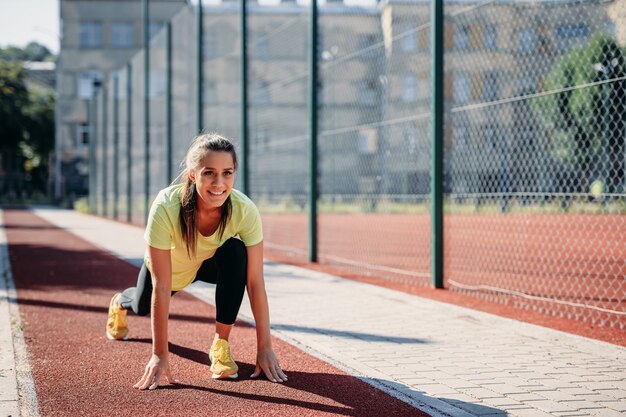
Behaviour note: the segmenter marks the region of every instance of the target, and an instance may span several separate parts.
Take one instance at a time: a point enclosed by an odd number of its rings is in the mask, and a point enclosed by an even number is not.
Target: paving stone
[[[540,401],[545,399],[546,398],[541,396],[537,393],[531,392],[530,393],[516,394],[509,394],[508,397],[521,402],[525,402],[527,403],[533,401]]]
[[[623,388],[618,386],[615,382],[587,381],[589,382],[579,383],[578,385],[588,388],[592,390],[613,390],[617,389],[622,390],[626,390],[626,387]]]
[[[600,417],[624,417],[624,413],[622,412],[617,411],[609,409],[604,409],[600,411],[596,411],[590,415]]]
[[[507,395],[512,394],[523,394],[529,392],[519,387],[518,387],[508,384],[495,384],[487,386],[489,389],[501,394]]]
[[[576,400],[584,400],[592,402],[601,403],[612,402],[616,402],[616,398],[609,396],[601,394],[606,391],[598,391],[590,393],[582,394],[573,394]]]
[[[586,388],[576,387],[570,387],[568,388],[561,388],[560,391],[573,395],[594,395],[597,393],[594,391]]]
[[[474,398],[480,399],[487,398],[494,398],[501,397],[501,395],[493,391],[489,390],[485,388],[462,388],[458,390]]]
[[[511,416],[520,417],[553,417],[553,414],[550,414],[546,412],[539,410],[532,408],[534,409],[519,409],[507,410]]]
[[[527,406],[524,404],[511,398],[506,396],[494,398],[485,398],[481,401],[491,406],[502,408],[502,407]]]
[[[573,387],[577,386],[569,382],[554,378],[554,377],[550,376],[552,377],[539,379],[535,378],[529,378],[529,383],[535,382],[537,385],[545,387],[548,390],[560,389]]]
[[[574,411],[580,409],[576,407],[571,407],[563,403],[560,403],[556,401],[546,400],[540,400],[538,401],[532,401],[532,405],[537,408],[548,413],[558,411]]]
[[[428,384],[426,385],[421,385],[420,388],[427,394],[433,396],[445,396],[453,394],[458,393],[458,391],[448,386],[441,384]]]
[[[465,388],[479,388],[480,386],[474,383],[465,380],[460,378],[451,378],[447,379],[442,379],[437,381],[440,383],[456,389]]]
[[[615,411],[625,412],[626,414],[626,401],[616,401],[614,402],[602,402],[601,405]]]
[[[626,390],[608,389],[607,390],[603,390],[599,391],[597,391],[603,395],[604,395],[616,398],[617,399],[626,399]]]
[[[626,380],[624,379],[622,379],[618,381],[613,381],[608,383],[609,385],[621,390],[625,390],[626,392]]]
[[[582,410],[597,409],[607,409],[606,403],[596,403],[589,401],[584,400],[580,400],[578,401],[571,401],[567,403],[572,409]]]
[[[0,401],[0,416],[13,417],[20,417],[19,404],[17,400],[15,401]]]
[[[539,395],[547,399],[559,402],[562,401],[571,401],[584,400],[568,393],[563,392],[559,390],[555,390],[553,391],[544,391],[538,392],[538,396]]]
[[[500,415],[504,416],[507,414],[503,411],[480,402],[467,402],[453,401],[452,404],[476,416],[496,415]]]
[[[4,369],[0,374],[0,401],[16,401],[18,398],[17,386],[17,382],[16,375],[14,369]]]

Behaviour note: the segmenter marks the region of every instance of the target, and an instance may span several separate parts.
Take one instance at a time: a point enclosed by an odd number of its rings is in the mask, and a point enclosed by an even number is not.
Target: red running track
[[[28,211],[8,210],[4,212],[10,259],[33,377],[42,416],[156,416],[160,415],[211,416],[382,416],[428,416],[409,405],[274,337],[273,345],[289,378],[288,383],[278,384],[248,378],[254,369],[255,335],[253,327],[238,321],[231,337],[232,350],[240,366],[240,378],[236,381],[214,381],[209,376],[207,350],[212,336],[215,312],[212,307],[185,293],[179,293],[172,299],[170,323],[170,350],[173,375],[182,382],[179,386],[160,388],[154,391],[137,391],[131,387],[140,377],[151,352],[150,318],[129,316],[130,340],[119,343],[107,340],[104,333],[109,299],[114,292],[134,284],[137,268],[46,222]]]

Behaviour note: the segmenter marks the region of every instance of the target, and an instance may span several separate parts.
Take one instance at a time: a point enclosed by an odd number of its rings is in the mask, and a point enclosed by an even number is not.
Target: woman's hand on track
[[[258,350],[257,354],[256,367],[254,372],[251,376],[251,378],[255,378],[263,371],[268,379],[273,382],[285,382],[288,380],[287,376],[283,371],[273,350],[269,349]]]
[[[146,366],[143,376],[133,387],[140,390],[146,390],[144,389],[152,390],[158,387],[161,379],[164,377],[168,384],[175,384],[180,381],[173,379],[170,369],[168,354],[160,355],[152,354],[151,358]]]

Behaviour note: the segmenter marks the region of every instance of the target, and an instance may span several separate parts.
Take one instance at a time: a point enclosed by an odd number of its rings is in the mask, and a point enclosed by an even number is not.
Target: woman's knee
[[[150,308],[151,310],[150,304],[147,305],[138,303],[137,305],[132,305],[132,309],[135,314],[139,316],[147,316],[150,312]]]
[[[247,252],[245,244],[240,240],[236,238],[230,238],[223,244],[221,248],[222,255],[226,258],[231,262],[243,263],[244,265],[247,260]]]

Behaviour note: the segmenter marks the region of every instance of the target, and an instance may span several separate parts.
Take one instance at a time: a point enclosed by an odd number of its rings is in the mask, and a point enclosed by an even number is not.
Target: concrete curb
[[[0,273],[2,277],[0,288],[0,414],[12,417],[38,417],[39,413],[35,387],[31,372],[26,345],[23,335],[15,286],[13,281],[8,252],[8,244],[4,226],[3,212],[0,209]]]

